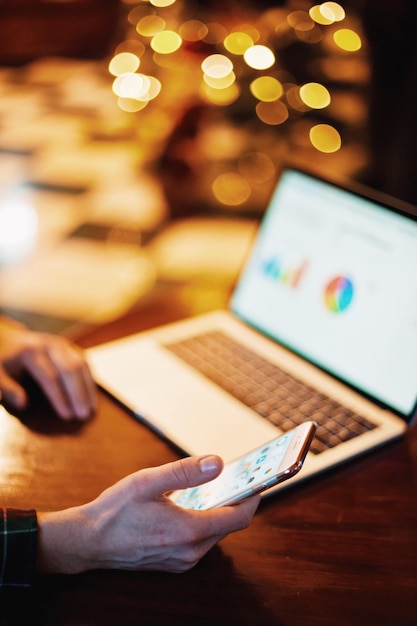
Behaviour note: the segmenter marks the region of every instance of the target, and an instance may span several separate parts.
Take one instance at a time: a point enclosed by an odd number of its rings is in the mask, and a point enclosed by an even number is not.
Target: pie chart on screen
[[[330,280],[325,287],[324,298],[327,308],[334,313],[346,311],[351,303],[353,298],[354,290],[353,284],[351,280],[343,276],[338,275]]]

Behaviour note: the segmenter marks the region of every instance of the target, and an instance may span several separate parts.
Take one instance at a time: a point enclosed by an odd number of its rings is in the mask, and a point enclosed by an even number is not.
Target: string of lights
[[[181,99],[185,101],[193,95],[209,105],[228,107],[240,99],[250,100],[254,115],[265,125],[278,126],[287,123],[293,116],[326,109],[333,100],[329,88],[317,81],[310,81],[300,84],[287,70],[281,59],[282,53],[297,41],[309,46],[318,47],[343,60],[361,51],[363,43],[360,27],[354,17],[350,18],[341,4],[334,2],[315,3],[287,1],[286,6],[250,15],[247,22],[234,24],[228,15],[227,22],[187,18],[186,2],[179,0],[151,0],[139,3],[135,0],[124,0],[126,11],[126,32],[109,63],[109,71],[114,77],[113,90],[121,109],[136,114],[160,96],[174,70],[180,66],[185,77]],[[330,153],[341,150],[342,138],[338,128],[328,123],[312,124],[309,130],[309,141],[319,152]]]

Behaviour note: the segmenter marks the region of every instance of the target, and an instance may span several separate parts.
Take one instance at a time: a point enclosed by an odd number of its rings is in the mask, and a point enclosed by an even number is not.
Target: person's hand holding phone
[[[209,511],[187,510],[175,504],[166,494],[171,491],[194,486],[215,478],[224,467],[220,457],[211,455],[203,457],[190,457],[158,467],[142,470],[128,476],[106,490],[96,499],[88,504],[61,511],[38,514],[39,529],[39,570],[46,573],[77,573],[92,569],[155,570],[171,572],[184,572],[191,568],[218,542],[228,534],[242,530],[249,525],[259,503],[258,495],[236,506],[224,507]]]

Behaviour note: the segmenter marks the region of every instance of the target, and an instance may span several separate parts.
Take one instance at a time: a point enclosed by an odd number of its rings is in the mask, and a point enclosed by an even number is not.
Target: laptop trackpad
[[[92,366],[97,382],[116,397],[138,416],[142,418],[158,431],[190,454],[217,453],[227,461],[240,455],[274,437],[278,430],[271,424],[261,418],[170,352],[150,339],[141,339],[128,342],[123,346],[123,358],[121,358],[121,345],[99,348],[90,352]]]

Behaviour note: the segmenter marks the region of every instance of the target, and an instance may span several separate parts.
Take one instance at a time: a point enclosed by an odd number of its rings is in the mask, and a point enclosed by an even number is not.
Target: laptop
[[[417,411],[417,217],[390,198],[372,197],[368,191],[335,183],[298,168],[285,167],[265,212],[249,254],[235,286],[228,310],[211,312],[140,333],[89,349],[87,354],[97,382],[142,421],[187,454],[217,453],[229,461],[299,424],[312,419],[319,425],[301,473],[280,489],[374,449],[402,435],[410,427]]]

